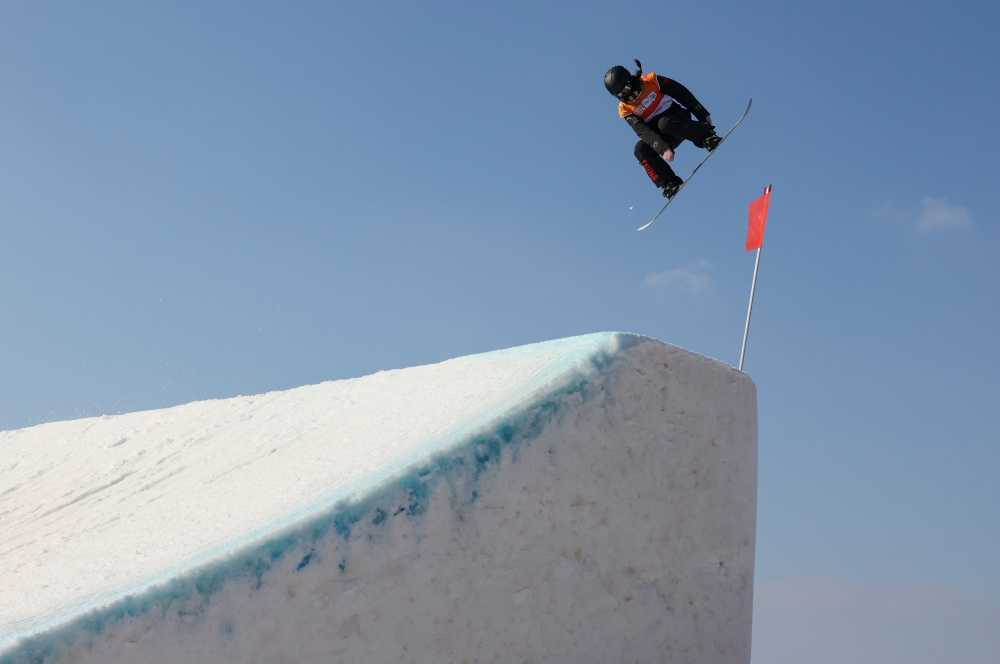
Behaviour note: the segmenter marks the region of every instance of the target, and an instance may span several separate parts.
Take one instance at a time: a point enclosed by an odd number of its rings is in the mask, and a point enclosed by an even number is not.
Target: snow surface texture
[[[247,662],[294,664],[313,662],[749,662],[756,502],[756,390],[749,378],[729,366],[641,336],[601,333],[461,358],[437,364],[255,396],[193,403],[169,409],[48,424],[0,434],[0,664],[31,662],[136,663]]]

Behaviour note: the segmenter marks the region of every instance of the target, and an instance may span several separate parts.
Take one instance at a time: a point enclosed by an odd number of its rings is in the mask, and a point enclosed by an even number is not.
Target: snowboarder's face
[[[630,79],[625,86],[616,96],[616,97],[625,102],[629,103],[636,100],[639,95],[641,90],[641,85],[637,85],[636,82]]]

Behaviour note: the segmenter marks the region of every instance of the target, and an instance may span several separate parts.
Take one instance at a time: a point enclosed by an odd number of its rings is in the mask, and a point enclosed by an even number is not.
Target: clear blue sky
[[[0,429],[282,389],[583,333],[616,329],[644,334],[737,365],[754,258],[743,249],[748,203],[774,185],[745,369],[759,390],[760,461],[755,662],[884,662],[996,662],[1000,588],[1000,414],[1000,275],[997,188],[1000,10],[986,2],[698,2],[636,7],[607,2],[475,2],[471,3],[5,2],[0,13]],[[753,96],[752,113],[652,228],[635,232],[663,202],[631,155],[635,138],[601,84],[606,69],[635,59],[690,88],[725,129]],[[685,143],[674,164],[683,175],[702,152]]]

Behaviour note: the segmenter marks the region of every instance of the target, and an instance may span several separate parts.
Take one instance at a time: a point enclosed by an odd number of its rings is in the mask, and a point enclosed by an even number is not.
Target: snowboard
[[[752,102],[751,98],[743,113],[733,126],[722,138],[722,139],[715,149],[708,153],[683,182],[673,196],[669,198],[657,214],[647,223],[636,230],[641,231],[648,227],[664,212],[666,208],[676,197],[684,187],[707,160],[711,155],[715,153],[726,139],[732,132],[742,121],[746,116],[750,109]]]

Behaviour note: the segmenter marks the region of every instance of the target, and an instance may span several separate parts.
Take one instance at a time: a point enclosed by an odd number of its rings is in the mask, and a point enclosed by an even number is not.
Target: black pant
[[[663,142],[672,149],[676,149],[684,140],[689,140],[700,148],[704,147],[703,140],[714,132],[711,125],[692,119],[689,113],[672,113],[668,111],[655,118],[655,133],[659,135]],[[656,187],[661,187],[666,183],[680,180],[658,152],[641,139],[635,146],[634,154]]]

